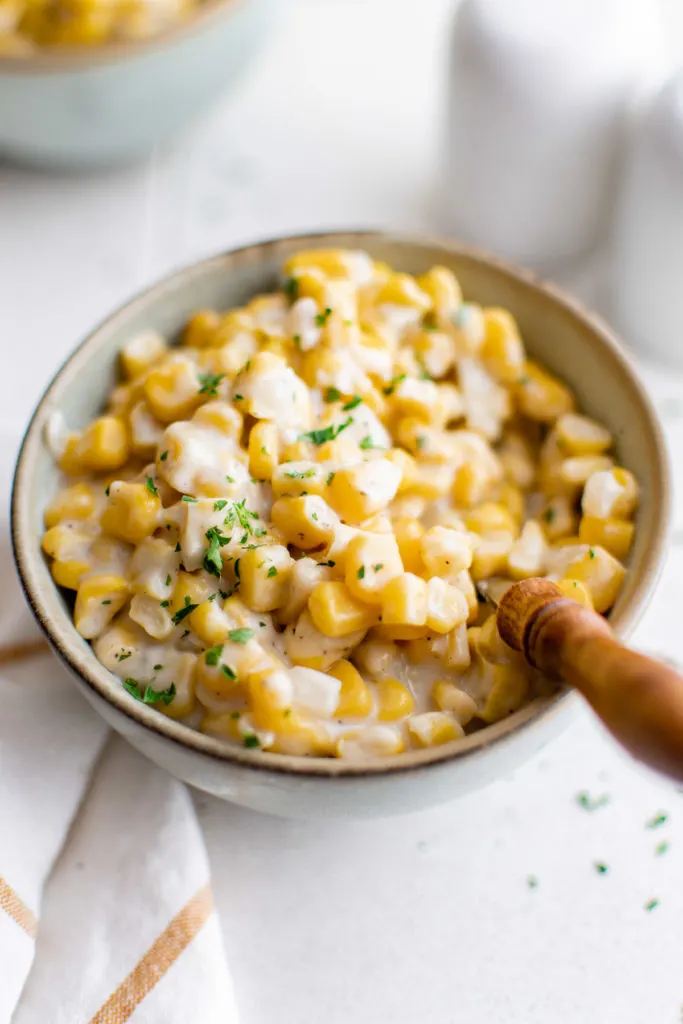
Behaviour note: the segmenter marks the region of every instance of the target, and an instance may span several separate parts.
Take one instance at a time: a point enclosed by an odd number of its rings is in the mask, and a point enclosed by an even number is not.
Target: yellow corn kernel
[[[480,538],[474,550],[472,564],[470,570],[472,578],[476,581],[487,579],[492,576],[504,574],[507,564],[507,560],[515,539],[514,535],[508,531],[489,532],[486,536]]]
[[[582,497],[582,510],[584,515],[602,519],[613,518],[627,520],[633,516],[638,502],[638,485],[632,473],[620,467],[616,467],[606,472],[597,472],[587,480]]]
[[[586,586],[580,581],[568,578],[558,581],[556,584],[563,596],[575,600],[589,609],[593,609],[593,603],[589,592]]]
[[[413,641],[426,638],[428,633],[428,628],[426,622],[423,626],[407,625],[399,625],[389,624],[385,625],[381,623],[372,630],[372,639],[384,643],[400,641]]]
[[[414,699],[409,689],[398,680],[394,678],[386,678],[379,681],[376,688],[378,707],[378,720],[383,721],[394,721],[411,714],[414,709]]]
[[[121,351],[121,362],[124,375],[129,380],[135,380],[140,377],[167,352],[167,346],[163,337],[155,331],[145,331],[130,340]]]
[[[300,275],[309,273],[313,270],[317,271],[322,277],[345,278],[352,276],[355,264],[354,256],[359,257],[364,254],[356,254],[348,250],[340,249],[312,249],[298,252],[287,260],[284,265],[284,273],[289,276],[293,276],[296,280],[300,281]]]
[[[473,546],[467,534],[454,529],[439,526],[435,526],[425,532],[420,539],[420,554],[428,576],[450,576],[469,568],[472,563],[473,555]]]
[[[86,520],[94,513],[95,502],[92,487],[85,483],[77,483],[60,491],[45,510],[44,518],[46,527],[50,528],[55,526],[63,520]]]
[[[69,464],[69,456],[71,455],[77,467],[98,471],[115,470],[124,465],[130,455],[130,447],[127,429],[123,421],[113,416],[103,416],[92,421],[76,441],[71,449],[68,444],[60,464],[66,472],[73,472],[73,466]]]
[[[287,542],[305,550],[317,547],[330,541],[334,535],[338,522],[336,515],[319,495],[307,495],[305,496],[279,498],[273,505],[271,515],[273,526],[282,533]]]
[[[274,752],[296,756],[305,756],[328,757],[333,756],[336,751],[336,743],[322,722],[308,719],[292,710],[292,715],[286,720],[290,728],[286,732],[282,727],[275,734],[273,744],[269,749]]]
[[[165,424],[188,418],[202,401],[203,397],[200,393],[201,384],[198,378],[195,367],[187,360],[168,361],[151,370],[144,382],[143,389],[147,403],[156,419]]]
[[[207,581],[205,577],[193,574],[182,570],[178,575],[168,612],[172,616],[191,604],[198,605],[207,600],[213,592],[213,587]]]
[[[380,286],[376,295],[376,303],[381,304],[404,305],[426,312],[432,307],[431,297],[421,289],[414,277],[404,273],[392,273],[384,283]]]
[[[534,449],[529,439],[522,434],[514,431],[508,431],[502,440],[497,453],[501,463],[506,480],[522,490],[528,490],[533,486],[536,476],[536,465]]]
[[[389,404],[392,413],[404,417],[414,417],[421,421],[429,423],[439,420],[439,391],[434,381],[407,376],[395,384]]]
[[[275,498],[286,496],[297,496],[303,494],[316,494],[321,496],[325,493],[329,471],[325,466],[318,463],[307,461],[288,461],[276,467],[272,475],[273,494]]]
[[[167,612],[158,599],[145,594],[135,593],[132,598],[128,611],[131,620],[141,627],[147,634],[157,640],[164,640],[170,635],[173,629],[173,625]]]
[[[495,490],[495,501],[509,512],[514,522],[519,526],[524,519],[526,510],[524,493],[521,489],[505,480]]]
[[[329,637],[343,637],[360,630],[367,630],[378,621],[378,609],[359,601],[342,581],[327,581],[317,584],[309,598],[308,606],[312,621],[318,630]]]
[[[524,372],[525,356],[524,349],[516,322],[510,313],[504,309],[490,308],[484,310],[484,319],[485,335],[481,353],[486,369],[498,381],[505,384],[512,384],[519,381]]]
[[[243,742],[243,735],[240,725],[241,713],[237,710],[224,712],[206,712],[202,717],[199,727],[201,733],[223,739],[229,739],[239,743]]]
[[[491,613],[479,629],[469,631],[468,638],[471,646],[484,661],[491,664],[520,664],[520,656],[505,644],[498,629],[496,615]]]
[[[578,517],[575,512],[573,504],[565,495],[558,495],[548,500],[548,501],[540,517],[542,528],[548,540],[553,542],[576,534],[578,526]]]
[[[77,631],[86,639],[92,639],[98,636],[125,604],[129,594],[128,582],[120,576],[108,575],[95,575],[81,582],[77,592],[74,610],[74,620]]]
[[[442,711],[426,712],[413,716],[408,723],[408,733],[417,747],[425,748],[435,746],[439,746],[461,738],[465,735],[464,730],[454,717]]]
[[[418,519],[406,516],[402,516],[393,520],[392,525],[404,570],[411,573],[418,575],[423,571],[424,567],[420,550],[420,542],[425,530]]]
[[[110,485],[108,503],[101,517],[102,530],[125,541],[137,544],[152,534],[157,527],[162,506],[159,497],[145,484],[116,481]]]
[[[517,522],[506,507],[501,504],[493,502],[485,502],[474,509],[465,516],[465,524],[468,530],[478,534],[483,535],[496,531],[505,530],[515,535],[517,534]]]
[[[598,455],[603,453],[611,447],[613,439],[611,433],[599,423],[585,416],[574,413],[566,413],[557,420],[556,427],[558,442],[562,450],[568,455]]]
[[[285,546],[265,544],[245,551],[240,557],[240,595],[245,604],[254,611],[261,612],[273,611],[285,602],[293,560]]]
[[[401,478],[401,470],[387,459],[381,458],[372,461],[344,467],[335,473],[328,486],[329,502],[344,521],[350,523],[359,523],[387,507],[396,495]]]
[[[87,561],[74,559],[62,560],[57,559],[51,563],[51,571],[53,578],[58,585],[66,589],[77,590],[83,577],[90,569],[90,565]]]
[[[249,459],[249,470],[252,477],[258,480],[270,480],[279,463],[281,448],[280,434],[276,424],[263,419],[254,424],[250,432],[248,445]]]
[[[427,625],[430,631],[441,634],[445,634],[467,621],[469,613],[469,606],[466,598],[460,589],[438,577],[432,577],[427,584]]]
[[[491,475],[487,467],[476,461],[468,461],[457,467],[453,480],[452,496],[455,506],[461,508],[470,508],[484,501],[491,489],[492,483]]]
[[[468,623],[471,623],[477,620],[479,612],[479,602],[478,593],[469,570],[464,570],[452,577],[450,581],[461,590],[464,594],[468,603],[469,612]]]
[[[522,375],[516,387],[517,404],[522,413],[531,419],[546,423],[552,423],[564,414],[572,411],[575,403],[573,395],[567,387],[537,364],[529,361],[524,366]]]
[[[427,583],[419,577],[410,573],[403,573],[386,584],[381,594],[381,600],[382,622],[383,626],[425,626],[427,621],[428,593]]]
[[[401,477],[397,493],[399,494],[411,488],[413,484],[417,481],[419,475],[417,463],[413,456],[401,448],[392,448],[385,456],[387,460],[399,468],[401,472]]]
[[[461,726],[467,725],[477,713],[476,703],[471,696],[450,680],[439,680],[434,683],[431,693],[432,699],[440,711],[449,711],[457,720]]]
[[[175,694],[173,698],[168,704],[161,702],[154,705],[163,715],[173,719],[181,719],[187,717],[195,710],[196,704],[195,666],[197,661],[197,656],[189,652],[177,652],[173,660],[172,676],[170,679],[168,667],[161,677],[157,679],[157,687],[164,690],[172,682],[175,687]]]
[[[454,471],[443,464],[437,463],[425,463],[419,462],[416,467],[415,475],[405,492],[406,497],[419,498],[426,502],[431,502],[447,496],[453,485]]]
[[[519,580],[542,575],[544,571],[546,552],[546,540],[541,526],[536,522],[530,519],[524,526],[521,533],[514,543],[507,556],[507,572],[512,579]]]
[[[396,659],[399,655],[399,651],[395,643],[383,643],[373,638],[364,641],[353,651],[353,662],[363,674],[375,679],[391,674]]]
[[[590,476],[597,473],[610,470],[614,462],[609,456],[601,455],[576,455],[562,461],[559,468],[559,477],[563,485],[570,490],[575,491],[583,488]]]
[[[216,342],[217,330],[220,324],[220,318],[217,312],[213,310],[200,310],[191,317],[182,333],[182,344],[192,348],[201,348],[213,346]]]
[[[627,556],[632,545],[635,529],[634,523],[614,518],[600,519],[588,516],[582,516],[579,527],[579,539],[584,543],[591,545],[600,545],[616,558],[622,560]]]
[[[341,684],[339,702],[334,713],[336,719],[356,718],[365,717],[371,713],[373,705],[371,691],[356,668],[350,661],[340,660],[328,668],[328,674],[339,680]]]
[[[355,597],[370,604],[381,604],[383,591],[388,582],[404,572],[397,541],[392,533],[358,533],[348,544],[345,557],[345,577],[346,585]]]
[[[433,379],[438,380],[445,377],[454,366],[456,355],[456,347],[453,339],[446,330],[422,330],[410,334],[410,345],[418,363]],[[461,415],[462,403],[456,388],[449,388],[450,395],[447,401],[440,393],[440,418],[442,422],[456,418]],[[457,400],[453,402],[453,395],[457,396]]]
[[[285,652],[293,664],[324,671],[337,661],[346,658],[365,636],[365,629],[337,638],[328,637],[314,625],[309,609],[305,609],[295,624],[287,628],[284,635]]]
[[[527,699],[529,692],[529,680],[523,669],[516,664],[501,664],[486,665],[485,675],[490,688],[483,710],[479,712],[479,717],[490,724],[505,718],[514,711],[520,708]]]
[[[465,671],[471,665],[471,654],[467,638],[467,623],[462,623],[444,637],[440,637],[436,640],[438,657],[447,668],[460,672]],[[470,615],[468,622],[472,619]]]
[[[355,762],[363,762],[376,757],[389,756],[405,752],[405,742],[399,730],[385,725],[375,725],[359,730],[355,730],[346,734],[339,739],[336,748],[336,753],[338,757]]]
[[[462,290],[457,279],[451,270],[442,266],[435,266],[417,279],[418,286],[429,296],[440,323],[450,323],[451,319],[458,311],[462,305]]]
[[[67,524],[59,524],[49,529],[44,533],[41,544],[43,551],[52,558],[62,562],[75,559],[84,561],[90,546],[91,537],[87,532],[77,529],[71,529]]]
[[[584,583],[591,597],[595,610],[603,614],[614,604],[626,574],[624,566],[602,547],[597,545],[590,547],[586,553],[570,563],[563,575],[563,579],[572,579]]]
[[[281,449],[279,463],[291,462],[312,461],[315,457],[315,446],[309,441],[299,439],[283,445]],[[320,457],[320,452],[327,446],[323,445],[318,448],[318,457]]]
[[[201,406],[193,415],[191,422],[211,427],[227,437],[231,437],[238,441],[241,437],[243,430],[243,418],[241,413],[227,402],[220,400],[212,400]]]
[[[190,600],[190,604],[198,603],[196,607],[187,618],[186,623],[197,635],[202,642],[211,648],[224,642],[232,626],[230,621],[216,600],[203,599],[198,602]],[[174,612],[178,610],[175,606],[176,602],[174,602]]]

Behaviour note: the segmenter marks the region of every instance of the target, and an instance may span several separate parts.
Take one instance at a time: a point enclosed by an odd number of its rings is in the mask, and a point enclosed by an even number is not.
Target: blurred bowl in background
[[[51,167],[97,167],[134,160],[187,125],[239,78],[259,49],[274,20],[278,0],[216,0],[201,6],[193,17],[158,36],[142,41],[108,44],[86,49],[45,49],[29,55],[0,56],[0,157]]]

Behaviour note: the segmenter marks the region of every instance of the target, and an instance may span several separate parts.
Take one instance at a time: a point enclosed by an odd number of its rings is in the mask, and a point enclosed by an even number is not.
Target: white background
[[[673,1024],[683,1019],[683,793],[632,769],[577,704],[576,720],[562,738],[510,778],[439,810],[377,823],[309,825],[266,818],[197,795],[243,1024],[451,1024]],[[443,59],[451,2],[442,0],[290,0],[283,25],[242,87],[170,150],[156,153],[142,166],[101,174],[59,176],[0,165],[0,424],[21,428],[54,369],[91,327],[128,296],[171,269],[234,244],[295,230],[346,225],[439,230],[433,194],[438,163]],[[641,647],[683,657],[678,639],[683,586],[683,510],[678,509],[676,541],[657,598],[635,637]],[[683,382],[649,366],[645,370],[674,445],[683,443]],[[590,813],[575,803],[579,790],[610,796],[607,806]],[[673,29],[683,30],[683,15],[672,0],[668,9]],[[670,820],[656,831],[644,824],[662,809]],[[657,857],[654,848],[667,838],[669,851]],[[661,901],[651,913],[643,908],[650,897]],[[597,874],[595,860],[609,865],[608,874]],[[572,279],[586,293],[586,274]]]

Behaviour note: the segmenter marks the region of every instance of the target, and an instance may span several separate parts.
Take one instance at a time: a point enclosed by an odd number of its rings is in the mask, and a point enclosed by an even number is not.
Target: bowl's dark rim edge
[[[13,481],[11,499],[11,535],[14,560],[26,599],[50,644],[77,677],[101,699],[139,725],[206,758],[271,773],[313,778],[356,778],[408,773],[484,753],[491,747],[559,713],[574,695],[566,688],[549,698],[539,698],[497,723],[452,744],[396,755],[377,762],[355,766],[337,759],[299,757],[233,747],[172,720],[145,706],[138,706],[121,691],[121,699],[114,700],[100,680],[82,666],[48,616],[43,613],[38,594],[34,593],[28,556],[24,557],[21,544],[30,542],[29,536],[22,537],[20,510],[22,484],[29,471],[23,463],[49,394],[68,365],[100,332],[139,303],[193,273],[200,274],[209,264],[245,254],[276,250],[281,244],[333,243],[338,238],[353,239],[361,246],[364,238],[383,238],[394,244],[427,246],[480,263],[485,262],[507,275],[545,293],[571,315],[583,321],[598,334],[628,378],[633,392],[649,419],[661,493],[656,497],[660,518],[644,556],[643,571],[628,605],[611,623],[622,638],[633,629],[647,605],[662,570],[671,517],[671,489],[668,456],[656,411],[634,368],[613,332],[603,321],[557,287],[542,280],[536,274],[476,248],[424,235],[413,235],[380,230],[339,228],[331,230],[280,236],[228,250],[176,270],[134,295],[100,322],[66,358],[47,385],[31,417],[20,446]]]

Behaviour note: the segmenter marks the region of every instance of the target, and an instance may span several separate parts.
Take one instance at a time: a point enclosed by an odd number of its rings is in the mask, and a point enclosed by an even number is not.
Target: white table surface
[[[197,794],[243,1024],[414,1024],[673,1024],[683,1019],[683,793],[631,767],[578,704],[575,720],[559,740],[511,776],[466,799],[437,810],[376,823],[315,825],[266,818]],[[167,152],[157,152],[142,166],[104,174],[57,176],[0,165],[0,341],[4,361],[0,384],[0,425],[25,422],[43,386],[75,343],[115,305],[174,267],[240,242],[284,232],[337,225],[439,230],[433,192],[438,156],[443,48],[450,0],[291,0],[284,26],[242,88]],[[658,593],[635,637],[640,647],[683,657],[683,508],[677,507],[674,544]],[[683,443],[683,380],[651,367],[644,369],[674,445]],[[608,805],[589,813],[575,802],[579,790],[611,797]],[[594,302],[596,277],[588,271],[572,275],[570,283]],[[645,823],[661,810],[669,813],[667,824],[652,830]],[[664,839],[671,845],[664,855],[654,853]],[[650,913],[644,907],[651,897],[661,901]],[[595,871],[596,860],[609,866],[607,875]]]

